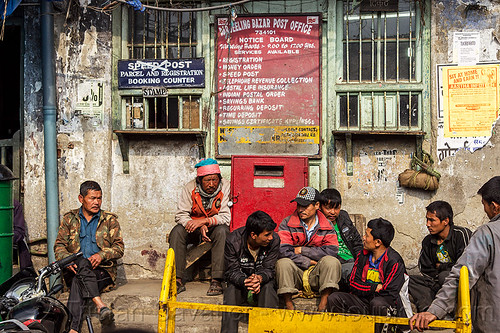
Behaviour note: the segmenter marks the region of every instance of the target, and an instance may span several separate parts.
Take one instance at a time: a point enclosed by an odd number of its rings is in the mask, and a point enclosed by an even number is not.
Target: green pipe
[[[56,113],[56,96],[55,73],[54,42],[54,32],[53,7],[52,2],[45,0],[41,0],[41,45],[42,67],[43,98],[44,134],[45,181],[46,205],[47,238],[48,240],[48,259],[49,263],[55,261],[55,256],[53,247],[56,239],[59,225],[58,178],[57,172]]]

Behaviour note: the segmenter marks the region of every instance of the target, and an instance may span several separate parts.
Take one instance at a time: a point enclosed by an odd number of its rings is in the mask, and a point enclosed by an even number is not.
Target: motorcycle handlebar
[[[83,254],[82,252],[77,252],[79,253],[72,254],[69,256],[60,260],[55,262],[53,265],[56,265],[60,267],[61,268],[63,268],[72,262],[77,258],[80,256],[84,255]]]

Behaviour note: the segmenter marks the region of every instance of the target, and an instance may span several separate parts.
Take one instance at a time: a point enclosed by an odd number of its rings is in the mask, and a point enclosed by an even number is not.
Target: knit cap
[[[194,166],[197,170],[197,176],[200,177],[213,174],[221,174],[220,169],[218,164],[216,160],[209,158],[208,159],[204,159],[199,162]]]

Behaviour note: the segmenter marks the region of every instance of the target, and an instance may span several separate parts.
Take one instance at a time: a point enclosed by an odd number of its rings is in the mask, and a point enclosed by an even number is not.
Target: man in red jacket
[[[311,295],[313,290],[319,292],[321,296],[317,311],[325,311],[328,297],[334,289],[338,289],[341,276],[341,265],[336,256],[338,252],[338,245],[337,236],[331,224],[320,210],[320,193],[312,187],[303,187],[291,202],[296,202],[297,206],[296,211],[281,222],[278,233],[281,239],[280,258],[276,265],[276,272],[278,287],[278,295],[283,297],[287,309],[294,310],[292,295],[298,293],[300,289],[304,288],[304,293]]]
[[[378,218],[369,221],[363,239],[363,249],[358,255],[350,277],[350,285],[351,293],[340,292],[330,295],[328,299],[328,312],[366,314],[387,316],[392,309],[398,310],[398,314],[404,315],[402,303],[399,293],[405,281],[405,266],[400,254],[390,247],[395,231],[391,223],[383,218]]]

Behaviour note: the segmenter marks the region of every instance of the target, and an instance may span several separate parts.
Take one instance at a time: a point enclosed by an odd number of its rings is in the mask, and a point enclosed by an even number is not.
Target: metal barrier
[[[384,323],[398,325],[409,325],[409,319],[405,318],[374,316],[332,313],[308,312],[293,310],[276,309],[196,303],[177,302],[176,279],[175,269],[174,250],[168,249],[159,303],[158,333],[175,333],[175,317],[177,308],[210,311],[244,313],[249,314],[248,327],[248,333],[279,333],[300,331],[314,330],[314,333],[337,331],[346,333],[373,332],[376,323]],[[470,333],[472,328],[468,271],[467,267],[463,266],[460,272],[457,312],[457,321],[437,320],[431,323],[430,327],[455,329],[456,333]]]

